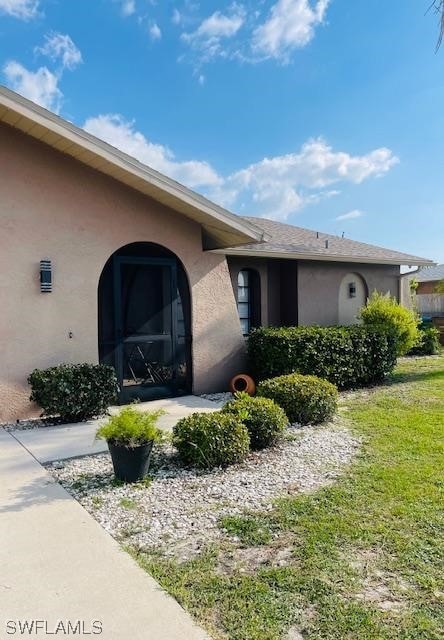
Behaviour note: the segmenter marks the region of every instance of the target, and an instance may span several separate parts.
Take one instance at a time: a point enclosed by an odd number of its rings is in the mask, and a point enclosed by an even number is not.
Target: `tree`
[[[437,283],[437,284],[434,289],[435,293],[440,293],[444,294],[444,278]]]
[[[437,51],[441,45],[444,35],[444,0],[433,0],[432,4],[429,6],[429,10],[431,10],[439,16],[439,34],[437,43],[436,48]]]

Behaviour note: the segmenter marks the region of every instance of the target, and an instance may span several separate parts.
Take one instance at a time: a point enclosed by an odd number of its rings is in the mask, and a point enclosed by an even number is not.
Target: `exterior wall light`
[[[355,282],[351,282],[348,286],[349,294],[349,298],[355,298],[356,296],[356,284]]]
[[[47,293],[52,292],[52,267],[50,259],[41,259],[40,262],[40,289],[41,293]]]

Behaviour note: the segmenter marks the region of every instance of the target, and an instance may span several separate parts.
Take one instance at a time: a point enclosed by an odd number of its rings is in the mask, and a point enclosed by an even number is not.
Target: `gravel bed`
[[[259,452],[253,452],[243,464],[207,472],[181,467],[170,445],[154,451],[150,469],[151,483],[117,486],[113,479],[111,460],[107,453],[69,461],[52,463],[47,468],[55,477],[98,521],[116,539],[143,549],[154,549],[158,552],[184,560],[200,552],[208,543],[225,534],[217,527],[220,516],[241,514],[247,511],[264,511],[272,509],[272,500],[281,495],[313,491],[334,481],[356,453],[360,443],[351,433],[338,422],[320,427],[290,427],[285,439],[276,447]]]
[[[217,393],[201,394],[200,397],[213,402],[216,402],[222,405],[222,406],[227,403],[227,402],[233,398],[233,394],[230,392],[219,392]]]
[[[56,417],[49,418],[34,418],[19,420],[15,422],[11,423],[4,423],[0,424],[0,428],[2,428],[9,432],[14,431],[19,431],[32,430],[45,427],[62,426],[66,423],[62,420]]]

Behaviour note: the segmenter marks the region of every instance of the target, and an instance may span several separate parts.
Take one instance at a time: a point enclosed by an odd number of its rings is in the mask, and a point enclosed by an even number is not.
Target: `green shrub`
[[[42,370],[36,369],[27,377],[32,389],[30,399],[38,404],[43,410],[43,415],[50,416],[59,416],[63,421],[70,422],[79,421],[104,414],[108,406],[116,400],[118,387],[114,369],[106,365],[85,364],[64,364]]]
[[[394,335],[385,333],[384,329],[356,325],[349,327],[315,327],[261,328],[253,330],[248,337],[249,366],[252,374],[257,380],[261,380],[290,373],[312,374],[329,381],[340,388],[363,386],[383,380],[386,375],[392,371],[396,363],[396,345]]]
[[[193,464],[200,467],[209,468],[225,466],[243,461],[248,454],[250,441],[247,429],[239,418],[220,411],[212,413],[195,413],[180,420],[173,429],[173,443],[176,447],[182,460],[187,464]]]
[[[257,392],[260,396],[270,398],[283,408],[291,423],[316,424],[331,418],[336,411],[338,394],[337,389],[334,385],[327,381],[311,375],[306,376],[294,373],[273,378],[260,382]]]
[[[109,418],[96,432],[96,437],[101,438],[115,445],[131,448],[136,447],[151,442],[158,442],[163,439],[164,433],[156,426],[159,417],[164,414],[163,410],[144,412],[138,410],[133,407],[125,407],[117,414]]]
[[[429,327],[424,329],[420,328],[417,342],[408,353],[408,355],[433,355],[438,353],[440,349],[440,345],[439,338],[440,334],[439,330],[434,327]]]
[[[364,326],[371,327],[381,328],[387,332],[391,332],[395,336],[397,347],[397,355],[404,355],[415,345],[418,338],[418,327],[419,319],[416,313],[398,303],[396,299],[391,297],[390,294],[384,294],[374,291],[364,307],[360,310],[360,316],[363,322]]]
[[[231,415],[235,415],[243,422],[247,429],[250,437],[250,448],[259,450],[272,445],[278,440],[288,423],[288,419],[284,411],[271,399],[263,397],[252,397],[245,393],[237,393],[234,399],[227,403],[224,407],[222,411]]]

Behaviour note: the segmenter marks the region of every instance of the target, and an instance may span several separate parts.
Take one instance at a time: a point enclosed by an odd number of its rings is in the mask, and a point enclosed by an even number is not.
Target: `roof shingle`
[[[257,244],[252,243],[234,247],[227,252],[234,254],[253,255],[269,255],[273,254],[277,257],[282,257],[320,260],[366,262],[400,265],[434,265],[433,261],[428,259],[368,244],[337,236],[282,223],[264,218],[244,217],[248,221],[253,223],[263,230],[269,237],[267,241]]]
[[[422,269],[418,272],[414,274],[415,279],[419,282],[439,281],[444,279],[444,264],[442,264],[428,267]]]

